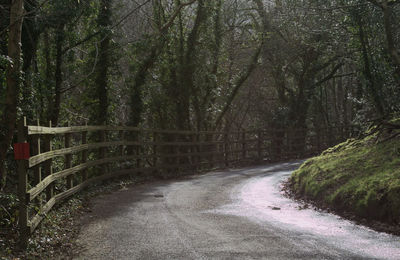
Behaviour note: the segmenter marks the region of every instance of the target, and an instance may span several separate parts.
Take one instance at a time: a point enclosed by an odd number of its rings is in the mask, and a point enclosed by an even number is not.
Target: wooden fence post
[[[40,135],[35,135],[33,138],[33,155],[39,155],[41,152],[40,141],[41,143]],[[40,165],[36,165],[33,169],[34,173],[34,184],[36,185],[41,182],[42,178],[41,177],[41,167]],[[37,126],[40,126],[40,122],[38,118],[37,122]]]
[[[198,136],[198,141],[199,161],[199,169],[202,170],[204,166],[203,166],[206,161],[205,160],[205,153],[206,149],[204,149],[204,142],[206,142],[206,137],[204,133],[202,138],[202,133],[199,133]]]
[[[182,158],[180,157],[181,151],[183,147],[181,144],[176,145],[178,146],[173,146],[174,148],[174,152],[176,156],[177,157],[174,157],[176,161],[175,162],[175,163],[178,167],[181,163]],[[183,142],[180,135],[178,134],[174,134],[173,137],[173,141],[176,142],[180,143]],[[179,172],[179,168],[177,168],[176,171]]]
[[[100,130],[100,143],[104,143],[106,140],[106,134],[104,130]],[[105,158],[106,152],[105,147],[101,147],[99,151],[99,155],[100,159],[104,159]]]
[[[263,158],[262,148],[263,144],[263,133],[260,129],[258,132],[257,148],[258,154],[258,161],[261,162],[262,162]]]
[[[99,153],[99,159],[105,159],[106,157],[107,148],[105,147],[101,147]],[[102,143],[106,142],[106,132],[105,130],[101,130],[100,133],[100,142]],[[108,173],[109,172],[108,168],[108,164],[102,168],[102,170],[104,175]]]
[[[246,149],[246,132],[243,132],[242,135],[242,160],[245,160],[247,156]]]
[[[218,156],[217,156],[219,165],[221,168],[221,165],[225,163],[224,156],[224,141],[223,137],[224,138],[223,134],[219,133],[218,136],[217,140],[219,141],[218,148]]]
[[[225,166],[228,167],[229,165],[229,161],[228,146],[228,133],[225,133],[224,136],[224,154]]]
[[[72,154],[66,154],[65,159],[65,169],[68,169],[72,167]],[[63,137],[65,138],[64,143],[65,141],[65,148],[67,148],[71,147],[71,135],[72,134],[68,133]],[[67,178],[67,189],[69,189],[73,188],[73,175],[69,175]],[[68,127],[71,125],[68,123],[65,125]]]
[[[158,161],[157,152],[157,143],[158,141],[157,134],[154,130],[152,133],[152,138],[153,144],[152,149],[153,163],[153,167],[156,167]]]
[[[122,130],[120,130],[118,134],[119,140],[119,141],[123,141],[124,139],[124,131]],[[125,151],[124,150],[124,145],[120,145],[119,148],[119,152],[118,150],[119,156],[123,156]],[[122,126],[122,124],[119,125]]]
[[[84,164],[87,162],[88,152],[86,149],[84,150],[83,150],[81,155],[82,157],[81,159],[81,163]],[[81,141],[82,145],[88,144],[87,143],[87,131],[83,131],[85,132],[82,132],[82,139]],[[82,182],[86,181],[88,178],[88,173],[87,169],[83,169],[85,170],[82,170]]]
[[[46,135],[44,139],[44,152],[47,152],[52,151],[52,141],[51,141],[53,136],[51,135]],[[52,159],[48,159],[44,164],[45,172],[46,177],[52,175]],[[52,182],[46,189],[46,200],[48,201],[53,197],[54,193],[54,185]],[[52,125],[52,123],[50,120],[49,122],[49,126],[51,129]]]
[[[200,143],[201,141],[201,137],[200,133],[197,132],[196,135],[196,154],[197,152],[196,161],[196,168],[197,170],[201,169],[201,164],[202,160],[201,153],[202,151]]]
[[[191,139],[192,144],[191,149],[191,163],[194,167],[193,166],[193,170],[197,170],[197,158],[195,154],[196,154],[196,134],[193,134],[192,132]]]
[[[28,243],[28,239],[30,232],[28,225],[28,215],[27,202],[28,204],[27,197],[27,181],[28,173],[27,175],[28,164],[28,160],[17,160],[18,168],[18,186],[19,208],[19,221],[20,241],[20,245],[22,249],[26,249]],[[27,127],[25,116],[18,124],[18,133],[17,139],[18,143],[27,143]]]
[[[142,130],[140,130],[136,132],[136,134],[135,138],[136,142],[138,142],[139,145],[136,146],[136,154],[137,158],[136,162],[137,164],[137,168],[141,168],[142,166],[142,160],[139,158],[141,154],[141,149],[142,151],[141,147],[140,142],[141,144],[141,136],[144,135],[144,130],[142,133]]]
[[[39,133],[38,135],[34,135],[32,138],[32,155],[40,155],[41,151],[41,141]],[[33,182],[34,186],[35,185],[39,184],[42,180],[42,169],[40,164],[33,166],[34,179]],[[39,197],[37,205],[41,211],[42,208],[42,202],[41,197]],[[38,118],[37,121],[37,126],[40,126],[40,122]]]
[[[215,147],[213,143],[214,141],[214,137],[212,133],[210,133],[206,135],[206,142],[207,142],[212,145],[208,145],[205,147],[207,147],[206,151],[209,153],[210,153],[207,159],[208,161],[209,168],[212,169],[214,166],[214,157],[213,152],[215,149]]]

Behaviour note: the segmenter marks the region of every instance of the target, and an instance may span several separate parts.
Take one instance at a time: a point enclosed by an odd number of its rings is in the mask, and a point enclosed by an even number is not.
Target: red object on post
[[[29,143],[15,143],[14,146],[14,152],[15,160],[28,160],[30,157],[30,148]]]

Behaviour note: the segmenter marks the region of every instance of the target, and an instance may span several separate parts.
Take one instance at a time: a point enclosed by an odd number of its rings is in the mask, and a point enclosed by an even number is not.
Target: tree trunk
[[[150,53],[140,65],[138,69],[133,78],[133,85],[131,89],[130,104],[131,108],[129,120],[129,125],[137,127],[141,123],[142,119],[142,115],[144,110],[143,95],[142,91],[143,87],[146,82],[146,77],[148,72],[154,65],[160,53],[160,51],[163,47],[165,43],[164,38],[160,38],[158,42],[153,44],[150,50]]]
[[[100,35],[99,59],[97,65],[97,70],[95,83],[96,83],[98,103],[98,107],[96,113],[97,114],[95,119],[98,125],[103,125],[107,123],[108,117],[109,100],[108,95],[109,75],[110,59],[111,55],[110,51],[111,39],[111,33],[108,29],[109,26],[111,26],[111,16],[112,0],[101,0],[100,6],[100,10],[98,18],[98,25],[103,32]]]
[[[381,116],[385,114],[384,107],[382,103],[382,100],[380,96],[377,88],[375,79],[372,73],[368,50],[367,43],[368,40],[366,35],[365,34],[363,24],[361,18],[358,14],[356,18],[357,20],[359,29],[358,34],[361,45],[361,48],[362,56],[364,64],[364,74],[366,78],[368,81],[368,90],[377,111]]]
[[[382,6],[383,13],[384,17],[384,23],[386,38],[387,45],[389,54],[393,63],[395,72],[396,75],[398,80],[400,80],[400,54],[398,50],[395,45],[395,42],[392,25],[393,24],[392,19],[395,14],[393,14],[391,7],[388,6],[388,1],[383,1]]]
[[[1,126],[3,130],[0,137],[0,178],[2,182],[1,189],[5,186],[6,182],[5,161],[6,155],[9,148],[14,133],[17,114],[18,97],[20,92],[21,72],[20,74],[21,66],[21,38],[24,7],[23,0],[15,0],[11,2],[10,15],[10,22],[8,42],[8,55],[12,61],[12,64],[9,64],[7,71],[6,78],[7,85],[6,90],[6,94],[5,107]]]
[[[194,24],[192,29],[189,34],[187,41],[186,47],[186,51],[183,58],[183,63],[180,64],[179,77],[179,95],[177,98],[177,122],[176,122],[178,129],[183,130],[187,130],[191,128],[190,123],[190,104],[191,94],[193,93],[194,87],[193,77],[195,72],[195,57],[197,49],[197,42],[199,38],[201,26],[207,18],[207,15],[203,0],[198,0],[198,4],[196,16]]]
[[[263,41],[252,56],[250,62],[235,82],[233,89],[229,96],[228,95],[227,100],[225,104],[216,121],[216,125],[215,129],[219,128],[226,113],[227,113],[231,106],[237,94],[242,86],[247,80],[256,67],[257,66],[259,57],[264,44]]]
[[[65,28],[65,24],[61,24],[57,26],[56,37],[56,58],[55,81],[55,91],[54,95],[53,106],[49,109],[52,111],[50,121],[51,119],[53,127],[58,125],[58,124],[60,112],[61,100],[61,90],[63,79],[62,74],[63,52],[62,50],[65,37],[65,33],[64,28]]]
[[[35,59],[36,61],[36,55],[38,46],[38,42],[40,33],[37,29],[36,20],[37,15],[33,15],[25,18],[22,26],[22,33],[21,37],[23,58],[23,65],[22,70],[25,76],[23,83],[21,110],[24,116],[28,118],[34,118],[36,110],[35,112],[30,105],[33,103],[31,92],[32,94],[32,64]],[[26,0],[25,8],[27,13],[34,11],[37,7],[38,3],[37,0]]]
[[[51,50],[50,39],[48,30],[47,29],[44,33],[43,38],[44,49],[45,69],[45,85],[47,89],[51,89],[53,79],[51,71],[52,71],[51,59],[50,50]],[[40,121],[46,121],[48,122],[51,118],[51,107],[53,102],[52,99],[52,92],[47,90],[46,92],[45,90],[45,97],[47,104],[47,111],[46,111],[42,108],[44,112],[41,113]]]
[[[300,78],[297,83],[298,89],[298,95],[292,98],[290,103],[289,126],[293,129],[292,134],[289,138],[288,143],[292,149],[293,152],[300,155],[304,152],[306,141],[307,131],[306,120],[308,116],[308,111],[310,103],[309,98],[310,98],[309,89],[310,83],[308,83],[313,81],[309,79]]]

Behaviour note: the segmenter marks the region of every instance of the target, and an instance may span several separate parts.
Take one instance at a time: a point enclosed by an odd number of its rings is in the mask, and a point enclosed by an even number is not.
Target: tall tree
[[[396,5],[400,5],[400,1],[396,0],[381,0],[383,1],[375,0],[367,0],[381,9],[383,17],[383,21],[386,41],[387,47],[387,51],[395,68],[393,69],[397,75],[398,79],[400,79],[400,46],[396,46],[396,39],[395,30],[397,24],[394,22],[396,15],[394,9]]]
[[[10,146],[11,141],[13,137],[17,117],[18,97],[20,93],[21,75],[21,41],[22,27],[24,15],[24,0],[14,0],[11,2],[10,15],[10,21],[8,41],[8,55],[10,59],[10,62],[8,66],[6,78],[7,78],[7,84],[5,102],[5,106],[2,120],[0,124],[3,129],[0,133],[0,176],[2,183],[2,188],[6,181],[5,167],[4,164],[7,152]]]
[[[96,68],[95,80],[97,100],[98,100],[96,112],[96,123],[99,125],[103,125],[107,123],[109,118],[109,77],[111,57],[111,44],[112,36],[111,32],[112,20],[112,0],[100,0],[100,8],[98,18],[97,20],[98,26],[101,31],[99,35],[99,51],[98,60]]]

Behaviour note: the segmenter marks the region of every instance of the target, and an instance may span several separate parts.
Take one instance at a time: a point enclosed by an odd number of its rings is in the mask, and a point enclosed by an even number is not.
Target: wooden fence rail
[[[20,124],[18,130],[18,143],[29,143],[32,156],[23,160],[18,161],[20,211],[19,220],[21,243],[26,245],[28,237],[37,227],[49,211],[58,203],[95,182],[102,181],[124,175],[139,173],[149,173],[168,174],[174,172],[208,170],[217,167],[224,167],[242,164],[305,157],[319,152],[338,140],[329,140],[325,137],[305,135],[304,130],[264,130],[233,132],[213,132],[207,131],[201,132],[187,131],[153,130],[122,126],[78,126],[52,127],[50,122],[48,126],[32,125],[27,125],[25,119]]]

